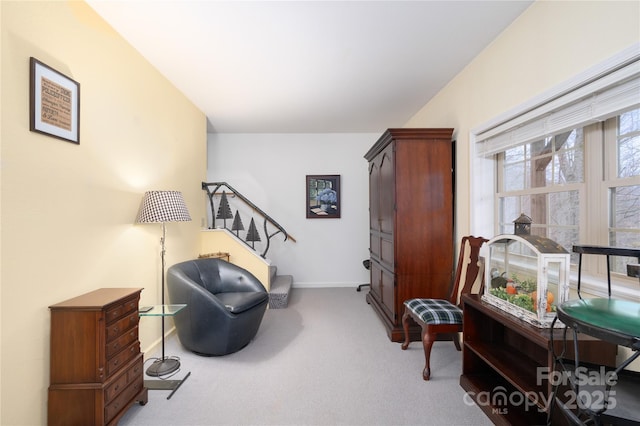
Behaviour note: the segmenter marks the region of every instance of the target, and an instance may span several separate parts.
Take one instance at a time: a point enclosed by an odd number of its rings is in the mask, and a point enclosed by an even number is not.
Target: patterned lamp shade
[[[146,191],[136,219],[136,223],[160,223],[169,222],[192,221],[182,194],[180,191]]]

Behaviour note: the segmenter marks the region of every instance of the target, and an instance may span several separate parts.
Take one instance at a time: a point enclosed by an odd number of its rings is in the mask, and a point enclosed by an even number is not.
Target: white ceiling
[[[88,0],[90,5],[199,108],[207,115],[210,133],[295,133],[380,132],[389,127],[401,127],[501,32],[530,5],[532,1],[251,1],[158,0],[114,1]]]

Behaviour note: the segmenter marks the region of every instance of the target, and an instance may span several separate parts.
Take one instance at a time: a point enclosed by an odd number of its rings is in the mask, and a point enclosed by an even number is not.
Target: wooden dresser
[[[370,261],[371,287],[367,300],[381,319],[391,340],[396,342],[404,339],[401,321],[404,300],[415,298],[447,298],[453,280],[454,248],[454,144],[452,140],[453,129],[388,129],[364,156],[369,161],[370,209]],[[420,340],[420,327],[416,325],[411,328],[411,340]]]
[[[147,390],[144,386],[143,361],[138,334],[138,308],[141,288],[103,288],[68,300],[49,307],[51,312],[50,363],[50,384],[48,394],[48,425],[115,425],[128,408],[137,401],[144,405],[148,399]]]

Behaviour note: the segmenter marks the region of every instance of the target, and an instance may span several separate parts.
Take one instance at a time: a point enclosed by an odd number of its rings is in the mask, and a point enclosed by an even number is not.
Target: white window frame
[[[494,154],[507,148],[529,142],[546,135],[554,134],[579,125],[583,126],[603,121],[640,104],[640,43],[636,43],[608,60],[589,69],[572,79],[545,93],[471,130],[469,139],[471,160],[471,204],[471,234],[494,235],[497,229],[497,204],[494,196],[497,191],[497,161]],[[606,277],[606,263],[604,258],[592,261],[599,262],[596,276],[583,271],[581,287],[585,293],[607,297],[606,278],[603,282],[601,273]],[[615,297],[634,299],[640,298],[640,287],[636,279],[612,274],[612,292]],[[607,223],[608,208],[607,190],[589,197],[592,204],[597,200],[600,208],[581,213],[580,223]],[[595,170],[616,170],[602,165],[602,153],[587,153],[587,149],[603,149],[603,144],[589,144],[585,142],[585,178]],[[585,236],[587,226],[581,225],[580,238],[586,241],[608,241],[608,227],[589,231]],[[601,175],[592,177],[598,179],[605,185],[612,181]],[[577,272],[572,270],[571,283],[575,288]],[[582,261],[587,261],[592,256],[586,255]]]

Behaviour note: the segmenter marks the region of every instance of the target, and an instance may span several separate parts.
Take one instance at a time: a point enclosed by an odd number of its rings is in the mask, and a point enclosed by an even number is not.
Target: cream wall
[[[592,66],[605,60],[640,40],[640,1],[538,1],[531,6],[487,48],[412,118],[406,123],[404,127],[439,127],[450,126],[456,128],[457,148],[457,239],[471,232],[491,237],[493,229],[474,229],[471,214],[482,215],[483,211],[473,210],[471,188],[475,185],[492,185],[481,176],[471,174],[469,136],[472,129],[514,108],[564,82]]]
[[[19,2],[1,1],[0,5],[1,57],[1,87],[0,180],[1,188],[0,375],[0,425],[46,425],[47,388],[49,383],[49,305],[100,287],[144,287],[141,303],[150,304],[160,302],[159,225],[133,225],[144,190],[151,189],[182,190],[194,221],[167,225],[167,261],[168,265],[196,256],[199,250],[199,228],[206,209],[200,183],[206,177],[206,121],[204,115],[105,23],[83,2]],[[29,56],[34,57],[81,83],[81,144],[77,145],[29,131]],[[144,351],[160,338],[160,322],[142,319],[140,337]]]
[[[524,13],[407,123],[406,127],[452,126],[456,128],[457,146],[457,239],[468,233],[490,237],[494,235],[491,226],[473,226],[478,223],[491,224],[492,220],[477,221],[472,215],[486,215],[487,209],[475,209],[472,200],[481,198],[472,189],[492,185],[491,177],[473,173],[473,160],[470,156],[470,132],[488,121],[500,116],[617,54],[640,41],[640,1],[603,1],[583,2],[537,1]],[[626,348],[620,348],[619,361],[630,354]],[[629,368],[640,371],[640,362],[636,361]]]

